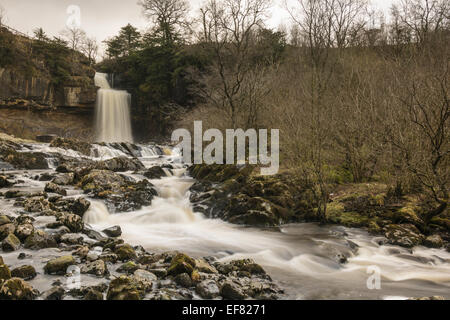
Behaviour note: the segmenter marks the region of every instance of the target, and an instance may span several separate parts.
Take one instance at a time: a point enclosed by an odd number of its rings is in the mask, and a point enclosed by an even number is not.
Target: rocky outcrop
[[[52,121],[55,110],[64,109],[64,114],[79,114],[84,121],[86,110],[92,114],[95,106],[97,91],[94,80],[95,70],[91,67],[87,58],[82,54],[51,40],[40,41],[14,34],[5,28],[0,28],[0,47],[5,48],[6,57],[0,56],[0,111],[2,120],[0,128],[18,136],[33,138],[38,135],[55,134],[67,136],[90,135],[78,129],[80,125],[80,117],[67,116],[61,121]],[[3,110],[17,110],[19,113],[9,112]],[[84,130],[88,130],[89,126],[84,126]],[[48,121],[39,121],[44,119]]]

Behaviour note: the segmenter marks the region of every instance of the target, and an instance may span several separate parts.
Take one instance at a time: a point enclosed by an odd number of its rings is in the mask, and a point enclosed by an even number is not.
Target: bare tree
[[[69,46],[72,50],[79,51],[86,37],[86,34],[82,29],[75,27],[72,28],[68,27],[61,32],[61,33],[68,43]]]
[[[402,24],[412,31],[415,41],[419,43],[426,42],[431,34],[435,34],[448,27],[450,16],[450,3],[446,0],[402,0],[400,6],[394,6],[392,10],[395,10]]]
[[[82,51],[88,58],[91,65],[95,63],[97,57],[98,51],[98,44],[95,38],[92,38],[86,37],[83,42],[82,47]]]
[[[250,76],[258,74],[252,72],[254,67],[250,60],[252,56],[251,46],[254,39],[254,32],[263,25],[263,19],[270,5],[268,0],[225,0],[220,3],[216,0],[211,0],[205,4],[201,10],[203,25],[203,40],[211,51],[214,57],[214,62],[212,71],[218,81],[213,87],[206,81],[204,94],[208,101],[219,108],[225,109],[229,116],[232,125],[235,129],[238,124],[238,115],[246,105],[246,88],[244,84]],[[252,81],[258,81],[254,77]]]
[[[182,34],[189,29],[190,25],[188,18],[189,6],[189,2],[185,0],[140,0],[139,2],[143,9],[144,15],[154,23],[154,31],[160,33],[165,41],[168,43],[172,43],[174,41],[178,34]]]

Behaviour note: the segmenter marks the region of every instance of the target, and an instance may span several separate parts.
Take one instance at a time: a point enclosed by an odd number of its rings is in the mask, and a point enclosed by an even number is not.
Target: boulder
[[[2,247],[3,251],[8,252],[15,251],[19,249],[21,244],[20,240],[13,234],[9,234],[3,241],[2,243]]]
[[[107,293],[107,300],[141,300],[145,294],[145,291],[141,284],[132,277],[126,276],[121,276],[115,279],[110,282],[109,287]]]
[[[146,178],[151,179],[160,179],[167,176],[165,172],[162,167],[156,166],[150,168],[143,174]]]
[[[443,239],[438,235],[433,235],[426,237],[426,238],[423,243],[426,246],[432,248],[441,248],[444,244]]]
[[[104,233],[108,236],[111,237],[117,237],[121,236],[122,232],[120,226],[113,226],[115,227],[108,228],[102,231]]]
[[[90,156],[91,152],[91,146],[89,143],[72,139],[62,138],[56,138],[51,142],[50,147],[63,148],[61,149],[69,150],[73,150],[87,156]]]
[[[9,268],[1,261],[0,262],[0,287],[1,285],[2,280],[7,280],[11,278],[11,272]]]
[[[104,299],[103,294],[103,293],[95,289],[91,288],[86,293],[84,297],[84,300],[88,300],[93,301],[102,300]]]
[[[220,295],[224,298],[230,300],[243,300],[247,297],[244,293],[241,286],[238,284],[232,281],[227,280],[223,283],[220,289]]]
[[[8,223],[0,226],[0,241],[1,241],[6,238],[9,234],[13,234],[14,233],[16,228],[14,224],[12,223]]]
[[[11,219],[9,219],[11,218],[5,215],[0,215],[0,226],[4,226],[3,225],[12,223]]]
[[[45,192],[54,193],[64,196],[67,196],[67,192],[64,188],[54,183],[51,182],[47,183],[44,190]]]
[[[117,256],[119,260],[124,261],[132,259],[135,259],[137,256],[135,250],[128,244],[122,244],[124,245],[117,246],[114,252]]]
[[[57,184],[55,185],[65,186],[70,185],[74,183],[75,176],[76,175],[72,172],[68,173],[65,173],[61,174],[54,178],[53,177],[52,183]]]
[[[65,292],[64,288],[60,286],[56,286],[44,292],[40,297],[43,300],[52,300],[50,301],[62,300],[63,295],[64,297]]]
[[[118,157],[99,162],[97,166],[98,169],[103,170],[108,170],[112,171],[117,172],[136,171],[145,169],[145,167],[140,160],[136,158]]]
[[[179,253],[172,258],[171,264],[167,271],[168,271],[168,274],[176,276],[177,275],[182,273],[186,273],[190,275],[191,275],[194,270],[196,263],[195,265],[195,260],[188,256],[182,253]]]
[[[35,269],[33,266],[29,265],[24,265],[11,270],[11,276],[14,277],[20,278],[26,280],[31,280],[35,278],[37,274]]]
[[[33,287],[23,280],[19,278],[12,278],[5,281],[2,286],[0,290],[0,300],[33,300],[37,296],[38,292],[33,289]]]
[[[390,244],[398,245],[403,247],[410,248],[422,244],[424,237],[420,232],[415,226],[411,224],[406,224],[398,225],[390,224],[385,229],[385,235],[388,240]]]
[[[97,275],[95,276],[102,277],[109,273],[108,272],[107,266],[103,260],[95,260],[97,261],[90,262],[85,265],[81,268],[81,273],[88,274]]]
[[[68,234],[63,234],[60,238],[59,242],[71,245],[83,244],[83,237],[78,234],[74,233],[66,233]]]
[[[120,266],[117,270],[117,272],[123,273],[132,274],[139,269],[140,269],[140,266],[136,264],[136,263],[132,261],[128,261]]]
[[[36,230],[28,237],[27,237],[24,243],[24,247],[27,249],[38,250],[46,248],[53,248],[57,247],[57,243],[54,237],[41,230]]]
[[[196,265],[196,269],[200,272],[210,274],[217,274],[218,272],[215,267],[211,266],[206,260],[202,259],[196,259],[195,261]]]
[[[219,296],[220,292],[219,288],[216,283],[215,281],[210,279],[211,280],[205,280],[197,284],[196,289],[196,291],[202,298],[207,299],[213,299]]]
[[[84,225],[83,221],[81,217],[75,214],[69,214],[71,213],[67,214],[63,214],[57,219],[66,226],[71,232],[76,233],[83,231]]]
[[[192,281],[190,275],[187,273],[181,273],[177,275],[176,275],[174,279],[175,282],[180,286],[188,288],[192,286]]]
[[[76,264],[75,260],[73,256],[69,255],[70,256],[64,256],[50,260],[45,266],[44,269],[45,273],[50,274],[54,274],[65,275],[68,267]]]
[[[24,241],[30,236],[32,235],[34,231],[34,227],[33,224],[29,223],[24,223],[26,224],[21,224],[16,227],[15,234],[19,239],[19,240]]]

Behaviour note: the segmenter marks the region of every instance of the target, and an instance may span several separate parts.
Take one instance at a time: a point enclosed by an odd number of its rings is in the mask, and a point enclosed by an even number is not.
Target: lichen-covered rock
[[[47,155],[43,153],[35,152],[19,152],[11,148],[8,149],[0,150],[0,159],[10,164],[17,169],[36,170],[41,170],[48,169]]]
[[[1,280],[7,280],[11,278],[11,272],[9,268],[4,263],[3,265],[3,261],[0,261],[0,282],[1,284]]]
[[[24,223],[26,224],[21,224],[16,227],[15,234],[19,239],[19,240],[24,241],[30,236],[32,235],[34,231],[34,227],[33,224],[29,223]]]
[[[432,248],[441,248],[444,244],[443,239],[438,235],[433,235],[426,237],[426,238],[423,243],[424,243],[425,246]]]
[[[37,296],[38,292],[33,289],[33,287],[23,280],[19,278],[12,278],[5,281],[2,286],[0,290],[0,300],[33,300]]]
[[[8,223],[0,226],[0,241],[1,241],[6,238],[9,234],[13,234],[14,233],[16,228],[14,224],[12,223]]]
[[[29,265],[24,265],[11,270],[11,276],[14,277],[20,278],[26,280],[31,280],[35,278],[37,274],[35,269],[33,266]]]
[[[27,249],[38,250],[46,248],[53,248],[57,247],[57,243],[54,237],[41,230],[36,230],[28,237],[27,237],[24,243],[24,247]]]
[[[195,261],[196,269],[200,272],[210,274],[217,274],[218,272],[215,267],[211,266],[206,260],[202,259],[196,259]]]
[[[190,275],[192,274],[196,265],[195,260],[185,254],[181,253],[178,254],[172,258],[171,264],[167,271],[168,271],[168,274],[176,276],[177,275],[182,273],[186,273]]]
[[[110,282],[107,294],[107,300],[141,300],[145,294],[145,291],[141,284],[132,277],[126,276],[122,276],[115,279]]]
[[[209,279],[211,280],[205,280],[197,284],[196,289],[196,291],[202,298],[207,299],[213,299],[219,296],[220,292],[219,288],[217,285],[216,281]]]
[[[403,247],[410,248],[422,244],[424,237],[420,232],[415,226],[411,224],[395,225],[391,224],[386,227],[385,235],[388,239],[390,244],[398,245]]]
[[[59,242],[71,245],[83,244],[83,237],[78,234],[72,233],[66,233],[68,234],[64,234],[60,237]]]
[[[42,212],[50,209],[49,202],[43,197],[33,197],[26,199],[24,202],[24,209],[28,212],[34,213],[37,212]]]
[[[66,256],[64,256],[50,260],[45,266],[44,269],[45,273],[50,274],[58,274],[62,275],[66,274],[67,268],[72,265],[76,264],[74,257],[70,255]]]
[[[140,160],[136,158],[118,157],[99,162],[97,165],[97,168],[103,170],[108,170],[116,172],[120,172],[133,171],[143,170],[145,167]]]
[[[140,269],[140,266],[136,264],[136,263],[132,261],[128,261],[120,266],[117,270],[117,272],[123,273],[132,274],[139,269]]]
[[[65,173],[61,174],[54,178],[53,177],[52,183],[57,184],[55,185],[65,186],[73,184],[75,179],[75,174],[72,172],[68,173]]]
[[[52,207],[56,210],[62,212],[66,212],[75,214],[81,217],[83,217],[84,213],[88,210],[90,206],[90,202],[84,198],[79,198],[77,199],[60,199],[52,203]]]
[[[108,205],[118,212],[127,212],[140,209],[143,206],[151,205],[152,200],[157,194],[157,193],[153,186],[149,181],[145,180],[137,182],[132,181],[128,178],[114,172],[106,170],[96,170],[91,171],[82,178],[79,184],[85,193],[87,193],[96,198],[105,199]]]
[[[132,259],[135,259],[137,256],[135,251],[133,247],[128,244],[122,244],[124,245],[117,246],[114,252],[117,256],[119,260],[124,261]]]
[[[64,196],[67,196],[67,192],[64,188],[54,183],[51,182],[47,183],[44,190],[45,192],[54,193]]]
[[[76,233],[83,231],[84,225],[83,221],[81,217],[75,214],[63,214],[57,219],[66,226],[71,232]]]
[[[2,247],[3,251],[8,252],[15,251],[19,249],[21,244],[20,240],[13,234],[11,233],[4,239],[2,243]]]
[[[62,138],[55,138],[50,145],[50,147],[52,147],[61,148],[67,150],[73,150],[87,156],[90,156],[91,152],[91,146],[90,144],[85,142],[72,139]]]
[[[81,273],[90,274],[95,275],[99,277],[105,276],[108,272],[107,266],[103,260],[97,260],[92,262],[88,263],[81,268]]]

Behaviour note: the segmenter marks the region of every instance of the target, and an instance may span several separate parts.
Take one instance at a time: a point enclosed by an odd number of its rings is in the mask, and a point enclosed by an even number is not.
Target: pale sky
[[[81,10],[81,28],[86,31],[89,36],[95,37],[99,42],[117,34],[121,27],[129,23],[140,29],[144,29],[150,25],[142,15],[141,7],[138,4],[138,0],[0,0],[0,5],[5,9],[7,18],[6,24],[22,32],[32,35],[35,28],[42,27],[46,33],[52,36],[59,36],[61,31],[65,28],[69,15],[66,11],[70,5],[77,5]],[[284,0],[273,0],[273,6],[268,24],[270,27],[275,28],[282,24],[288,26],[290,23],[290,17],[284,8]],[[378,8],[387,11],[388,9],[395,0],[372,0],[372,4]],[[200,5],[204,0],[192,0],[191,3],[192,12],[196,14]]]

